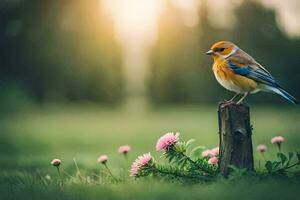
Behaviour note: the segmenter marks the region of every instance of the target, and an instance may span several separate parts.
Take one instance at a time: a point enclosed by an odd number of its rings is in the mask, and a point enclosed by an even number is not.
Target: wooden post
[[[220,103],[218,112],[219,126],[219,140],[220,154],[219,165],[221,173],[226,176],[229,174],[230,170],[229,166],[233,165],[238,168],[245,168],[252,171],[254,166],[253,161],[253,152],[251,134],[252,136],[252,127],[250,124],[250,114],[249,107],[244,105],[228,104]]]

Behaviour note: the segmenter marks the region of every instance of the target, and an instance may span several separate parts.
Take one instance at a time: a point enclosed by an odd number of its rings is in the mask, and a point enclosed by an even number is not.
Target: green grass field
[[[36,107],[32,109],[26,109],[16,114],[2,116],[0,120],[0,169],[0,199],[188,199],[297,199],[300,194],[300,182],[299,178],[288,179],[276,178],[260,180],[247,177],[243,179],[233,181],[221,179],[217,182],[202,184],[175,184],[150,178],[134,181],[127,176],[130,165],[137,155],[150,151],[157,159],[161,161],[154,148],[157,139],[163,134],[170,131],[179,131],[181,139],[187,140],[192,138],[196,140],[195,144],[210,148],[218,145],[218,133],[216,108],[211,106],[170,106],[147,110],[98,107],[93,105],[77,106],[59,106]],[[279,108],[273,107],[252,106],[253,146],[263,142],[268,145],[267,158],[274,157],[276,148],[270,144],[270,138],[279,134],[287,138],[283,146],[284,151],[300,149],[300,116],[299,109],[292,106]],[[71,174],[75,173],[76,169],[72,159],[75,158],[82,175],[87,177],[105,170],[95,161],[100,154],[108,154],[110,158],[108,164],[115,175],[123,180],[116,183],[105,177],[96,182],[76,181],[68,181],[62,188],[57,184],[59,180],[56,170],[49,162],[54,158],[60,158],[63,162],[62,167]],[[123,144],[129,144],[132,148],[127,161],[117,153],[117,147]],[[256,164],[261,157],[255,152]],[[52,182],[45,179],[47,175],[51,177]]]

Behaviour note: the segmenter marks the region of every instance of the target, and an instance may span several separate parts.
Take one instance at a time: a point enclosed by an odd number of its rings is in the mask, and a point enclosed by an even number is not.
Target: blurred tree
[[[234,27],[226,29],[215,27],[209,23],[207,12],[207,5],[208,1],[201,1],[200,10],[199,9],[200,22],[197,27],[186,27],[179,18],[178,12],[169,4],[168,9],[164,16],[160,25],[160,29],[159,40],[153,49],[152,58],[152,68],[148,79],[149,95],[154,102],[159,103],[163,102],[166,103],[175,102],[180,103],[191,102],[215,102],[231,97],[232,94],[224,89],[216,82],[211,69],[212,59],[204,54],[214,42],[221,40],[227,40],[232,41],[237,44],[255,58],[262,64],[266,66],[284,87],[299,99],[300,96],[299,83],[300,62],[298,54],[300,50],[300,39],[290,39],[279,29],[275,19],[275,14],[273,10],[268,10],[256,1],[243,1],[242,5],[236,8],[235,12],[237,21]],[[280,98],[272,95],[260,94],[250,96],[252,102],[274,102],[285,101]],[[261,95],[265,95],[263,99]]]
[[[0,51],[1,59],[1,69],[0,78],[4,85],[8,87],[12,85],[25,91],[29,95],[42,102],[46,101],[69,100],[83,100],[113,103],[119,101],[122,97],[122,85],[121,58],[119,49],[114,42],[112,24],[109,18],[101,12],[99,0],[82,1],[54,0],[26,0],[22,1],[1,1],[0,6],[1,15],[0,36],[2,47]]]
[[[123,80],[121,66],[121,53],[114,41],[112,23],[111,19],[101,12],[99,0],[82,1],[78,0],[16,0],[12,1],[0,1],[0,40],[2,47],[0,51],[0,91],[0,99],[13,103],[12,99],[32,98],[40,102],[49,101],[65,100],[69,101],[84,100],[99,102],[118,102],[123,96]],[[202,0],[199,12],[199,22],[197,26],[191,27],[185,26],[180,17],[179,11],[172,5],[168,3],[166,11],[161,18],[159,30],[159,39],[152,50],[151,61],[151,67],[147,82],[150,100],[157,103],[181,103],[214,102],[229,98],[232,94],[224,89],[216,82],[211,69],[212,59],[204,54],[213,43],[219,40],[228,40],[233,41],[267,67],[283,86],[292,94],[300,99],[300,86],[299,82],[300,68],[299,52],[300,48],[300,38],[288,38],[284,32],[278,27],[274,11],[266,9],[256,1],[245,1],[235,10],[236,20],[235,26],[226,29],[214,26],[209,22],[207,4],[212,2]],[[250,96],[252,102],[276,102],[283,101],[280,97],[264,94]]]
[[[196,102],[211,102],[211,100],[215,98],[216,93],[218,91],[211,69],[211,58],[204,54],[210,47],[212,43],[222,36],[226,35],[224,31],[218,30],[209,24],[207,18],[207,6],[206,1],[202,1],[199,12],[199,24],[195,27],[186,27],[182,22],[176,9],[169,4],[168,6],[168,10],[162,18],[162,22],[160,25],[160,36],[156,45],[153,49],[152,60],[152,69],[149,78],[149,94],[154,102],[161,102],[168,103],[173,102],[180,103],[187,102],[191,103]]]
[[[182,22],[179,16],[178,10],[177,10],[169,4],[167,11],[161,18],[161,23],[159,28],[160,36],[153,50],[152,59],[152,68],[150,71],[150,75],[148,84],[150,97],[156,102],[185,102],[192,101],[191,92],[196,91],[196,88],[198,88],[200,79],[198,78],[200,74],[199,67],[199,57],[196,55],[199,50],[199,38],[197,29],[193,28],[186,28]]]

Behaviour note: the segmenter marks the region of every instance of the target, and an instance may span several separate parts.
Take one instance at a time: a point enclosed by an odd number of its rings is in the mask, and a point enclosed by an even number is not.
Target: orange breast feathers
[[[238,92],[254,92],[257,88],[258,84],[253,80],[248,78],[234,73],[229,67],[227,63],[224,59],[218,58],[220,59],[216,59],[213,65],[213,69],[215,76],[218,76],[215,78],[223,80],[225,83],[228,82],[228,84],[232,84],[237,87],[240,91]],[[225,87],[224,85],[222,84],[224,87]],[[228,88],[226,87],[227,89],[230,89]]]

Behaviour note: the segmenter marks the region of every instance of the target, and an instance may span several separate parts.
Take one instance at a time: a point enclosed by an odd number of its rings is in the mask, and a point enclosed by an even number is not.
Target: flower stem
[[[163,174],[175,176],[183,178],[190,178],[199,179],[199,178],[204,180],[206,181],[211,180],[211,178],[204,176],[195,176],[188,174],[184,174],[180,172],[176,171],[178,172],[167,170],[163,170],[154,166],[154,168],[156,171],[157,172],[161,174]]]
[[[124,157],[126,161],[127,163],[128,161],[128,157],[127,153],[123,153]]]
[[[63,173],[66,175],[70,178],[75,178],[73,176],[68,173],[62,168],[61,172],[62,170],[62,174]]]
[[[281,143],[277,143],[279,153],[281,153]]]
[[[111,176],[116,182],[117,180],[114,176],[111,171],[108,167],[106,163],[104,163],[104,165],[107,170]]]
[[[76,177],[78,177],[81,181],[84,180],[84,177],[81,175],[80,170],[78,166],[75,158],[73,158],[74,163],[77,171],[76,172]]]
[[[261,154],[265,162],[267,161],[265,156],[263,152]]]
[[[174,150],[175,152],[186,158],[186,159],[200,170],[202,171],[210,174],[211,172],[207,170],[202,168],[202,167],[198,165],[198,163],[193,160],[188,156],[182,152],[178,152]]]
[[[285,167],[285,169],[289,169],[300,164],[300,162],[296,162],[298,163],[295,163],[289,166]]]
[[[57,168],[58,174],[61,180],[61,175],[60,171],[59,166],[55,167]]]
[[[55,167],[57,168],[57,170],[61,184],[62,187],[63,185],[63,180],[61,175],[59,166]]]
[[[77,174],[80,174],[80,171],[75,158],[73,158],[74,163],[77,170]]]
[[[285,170],[289,169],[298,165],[300,165],[300,162],[296,162],[298,163],[295,163],[289,166],[279,169],[273,172],[279,172],[277,171]]]

